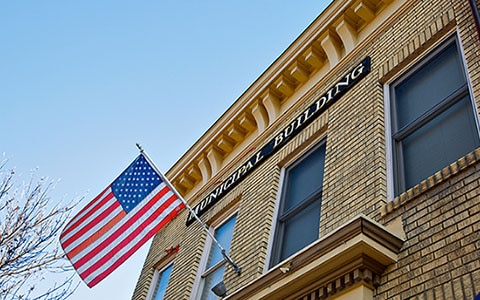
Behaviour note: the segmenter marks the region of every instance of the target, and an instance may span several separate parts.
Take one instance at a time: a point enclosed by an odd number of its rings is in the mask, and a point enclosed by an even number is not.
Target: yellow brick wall
[[[458,0],[433,0],[429,1],[407,1],[398,12],[338,64],[304,97],[259,140],[255,140],[251,146],[259,149],[289,123],[316,98],[367,55],[372,57],[372,71],[319,118],[312,123],[278,152],[264,162],[202,217],[210,225],[234,204],[239,211],[230,251],[231,257],[243,268],[240,276],[228,265],[224,280],[230,291],[234,291],[263,274],[268,254],[268,246],[278,194],[281,169],[325,137],[327,145],[320,229],[320,235],[325,235],[361,213],[387,225],[398,217],[402,218],[407,239],[398,262],[387,269],[376,292],[375,299],[463,299],[458,293],[465,293],[465,299],[473,299],[473,293],[480,293],[480,233],[479,195],[480,191],[480,152],[473,155],[466,167],[447,168],[451,174],[442,180],[430,180],[390,202],[387,201],[387,183],[383,84],[396,76],[443,38],[456,29],[459,33],[477,106],[480,107],[479,41],[468,3]],[[137,300],[145,299],[155,268],[172,258],[165,250],[180,244],[166,295],[167,299],[189,299],[198,270],[206,238],[206,234],[197,223],[185,227],[187,212],[184,211],[155,237],[144,265],[132,299]],[[226,178],[245,161],[239,160],[237,164],[221,171]],[[191,200],[193,206],[206,196],[216,185]]]
[[[475,152],[447,167],[426,180],[434,183],[430,188],[420,189],[411,192],[409,196],[395,199],[396,205],[387,208],[382,221],[387,223],[401,215],[407,240],[400,254],[398,263],[392,265],[386,270],[381,279],[381,284],[377,289],[377,299],[409,299],[417,297],[421,299],[473,299],[476,294],[480,293],[480,204],[480,148]]]
[[[480,196],[480,151],[478,150],[442,170],[392,201],[382,208],[382,216],[379,221],[386,224],[401,216],[407,240],[401,252],[399,262],[390,266],[382,276],[380,285],[377,289],[376,299],[473,299],[480,291],[480,246],[479,242],[480,214],[479,206]],[[414,13],[402,15],[404,19],[385,33],[384,47],[385,58],[379,70],[380,81],[385,81],[399,72],[452,30],[457,30],[465,56],[468,73],[477,107],[480,103],[478,63],[479,42],[469,5],[466,1],[419,1],[409,9]],[[388,48],[388,40],[398,40],[399,47],[395,48],[397,42]],[[414,24],[415,31],[401,30]]]

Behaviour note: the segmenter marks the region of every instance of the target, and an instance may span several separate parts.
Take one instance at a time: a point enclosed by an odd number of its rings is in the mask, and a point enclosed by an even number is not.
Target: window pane
[[[288,170],[285,196],[285,201],[283,209],[284,212],[296,206],[314,193],[322,188],[325,157],[325,145],[323,145],[317,149],[293,167]]]
[[[233,234],[236,218],[236,214],[224,224],[217,228],[214,235],[220,244],[226,251],[228,254]],[[212,247],[210,252],[210,256],[207,265],[207,269],[213,266],[223,259],[223,256],[218,246],[214,243],[212,243]]]
[[[403,128],[439,103],[465,84],[466,81],[461,62],[458,55],[456,43],[452,43],[433,59],[426,64],[421,66],[421,69],[417,71],[411,76],[395,87],[395,99],[397,118],[397,126],[396,130]]]
[[[218,298],[211,290],[215,285],[221,281],[222,281],[224,272],[225,270],[225,264],[213,272],[208,275],[204,280],[205,282],[204,287],[201,298],[203,300],[217,300]]]
[[[272,250],[271,263],[273,265],[290,256],[319,238],[321,200],[321,196],[323,181],[326,145],[323,143],[302,157],[289,168],[286,172],[280,206],[280,211],[277,220],[277,226]]]
[[[445,111],[435,119],[429,122],[403,140],[402,147],[404,159],[405,179],[405,190],[417,184],[424,179],[480,146],[480,142],[476,127],[469,96],[467,96]]]
[[[412,187],[441,169],[480,146],[478,130],[470,96],[463,64],[457,42],[452,38],[445,46],[411,75],[404,79],[398,84],[391,85],[394,89],[392,100],[392,130],[394,138],[395,172],[395,196]],[[408,130],[402,131],[406,126]]]
[[[278,262],[279,262],[303,248],[317,239],[318,239],[319,231],[320,211],[321,199],[318,199],[309,205],[299,213],[287,220],[283,225],[283,238],[281,252]]]
[[[157,285],[154,294],[154,300],[163,300],[166,290],[170,276],[171,272],[173,268],[173,264],[172,264],[161,272],[157,281]]]

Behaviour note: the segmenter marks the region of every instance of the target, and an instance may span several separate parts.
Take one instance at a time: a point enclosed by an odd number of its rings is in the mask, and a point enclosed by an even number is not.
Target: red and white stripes
[[[61,235],[60,242],[66,254],[81,277],[90,288],[94,286],[119,266],[185,207],[184,203],[163,182],[153,190],[133,209],[127,215],[109,187],[93,200],[68,223]]]

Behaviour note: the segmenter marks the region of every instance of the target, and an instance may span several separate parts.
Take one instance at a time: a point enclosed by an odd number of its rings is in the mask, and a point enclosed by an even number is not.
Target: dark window
[[[394,160],[395,196],[414,186],[434,173],[480,146],[479,137],[465,72],[456,39],[452,39],[427,57],[408,73],[391,85],[392,133]]]
[[[271,265],[274,265],[295,253],[314,241],[319,237],[320,214],[322,194],[323,179],[325,158],[325,145],[324,143],[307,153],[296,162],[290,166],[285,171],[284,182],[283,187],[272,254]]]

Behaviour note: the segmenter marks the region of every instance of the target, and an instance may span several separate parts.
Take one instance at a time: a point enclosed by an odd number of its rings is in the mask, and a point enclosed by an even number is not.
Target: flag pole
[[[153,161],[144,150],[141,145],[137,143],[136,145],[140,152],[146,159],[153,168],[158,174],[165,183],[177,196],[181,200],[185,206],[194,217],[198,221],[202,227],[207,233],[212,240],[220,249],[223,256],[228,263],[234,267],[235,272],[239,274],[241,273],[241,269],[230,257],[226,252],[226,251],[210,231],[206,225],[199,217],[187,202],[178,192],[174,186],[171,183],[163,174]]]

